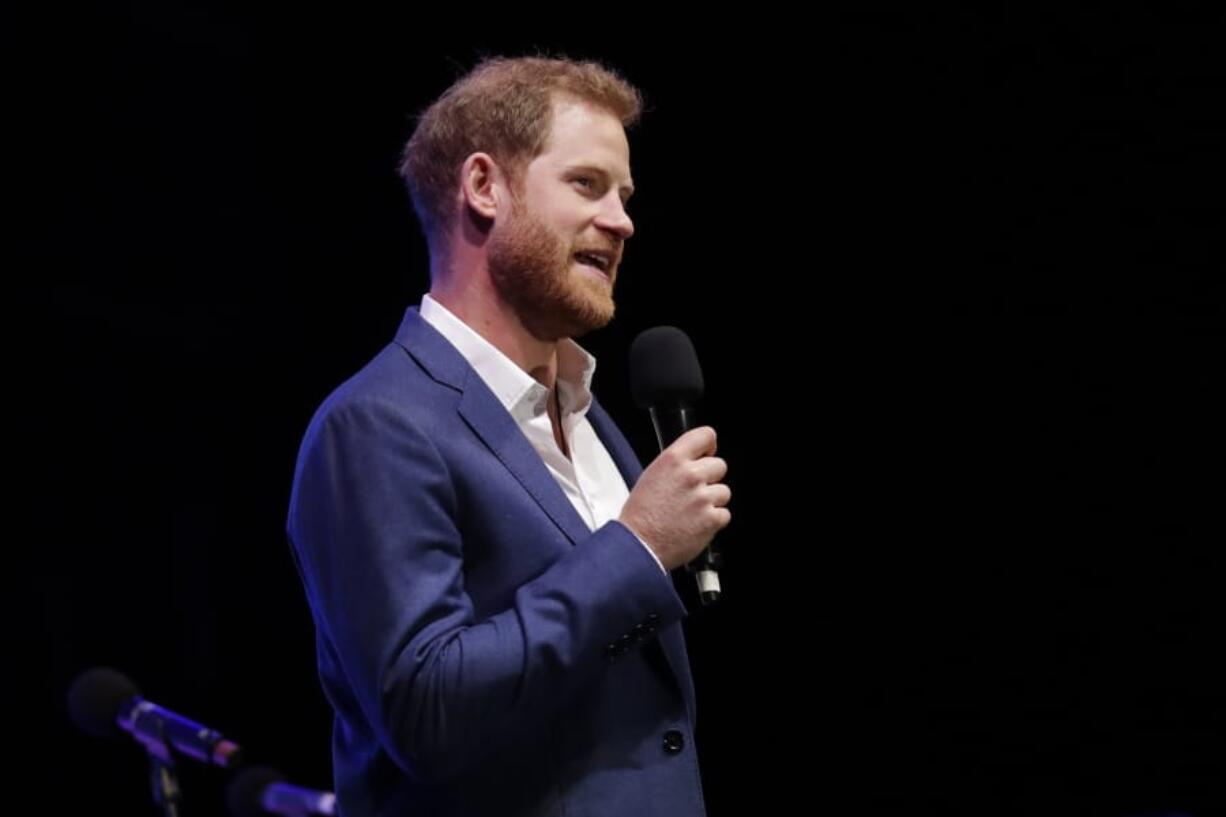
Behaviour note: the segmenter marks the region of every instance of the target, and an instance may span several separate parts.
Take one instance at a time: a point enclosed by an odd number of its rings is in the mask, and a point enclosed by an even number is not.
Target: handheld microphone
[[[643,331],[631,344],[629,370],[631,390],[635,404],[649,411],[661,450],[665,449],[683,434],[695,426],[695,409],[704,392],[703,376],[692,342],[682,330],[669,326],[661,326]],[[686,568],[696,575],[701,602],[705,605],[718,601],[721,595],[718,555],[709,544]]]

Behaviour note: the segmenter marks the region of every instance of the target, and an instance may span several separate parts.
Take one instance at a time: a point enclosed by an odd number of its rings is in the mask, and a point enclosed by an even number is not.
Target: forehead
[[[624,181],[629,181],[629,147],[627,137],[619,119],[610,112],[580,100],[559,96],[554,99],[552,125],[543,150],[531,163],[549,166],[590,165],[602,168]]]

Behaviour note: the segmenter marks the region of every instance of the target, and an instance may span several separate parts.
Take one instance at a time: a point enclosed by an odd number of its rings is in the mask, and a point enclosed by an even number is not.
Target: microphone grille
[[[271,784],[280,782],[284,779],[282,775],[272,768],[261,766],[247,768],[236,774],[227,787],[227,802],[230,812],[236,817],[266,817],[267,813],[261,802],[264,791]]]
[[[629,359],[629,377],[633,399],[637,406],[644,409],[664,405],[694,405],[701,397],[704,390],[704,382],[697,356],[690,338],[680,329],[670,326],[662,326],[644,330],[631,344]]]
[[[68,692],[67,706],[70,719],[80,730],[97,737],[116,737],[123,733],[116,722],[120,709],[126,701],[141,694],[133,681],[118,671],[107,667],[98,667],[86,671],[75,679]]]

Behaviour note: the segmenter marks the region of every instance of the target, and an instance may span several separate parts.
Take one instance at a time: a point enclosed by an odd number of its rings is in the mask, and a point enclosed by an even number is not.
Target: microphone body
[[[247,768],[235,776],[228,787],[227,800],[231,813],[237,817],[261,817],[268,813],[291,817],[333,817],[336,813],[336,797],[332,792],[307,789],[286,783],[282,774],[273,768],[261,766]]]
[[[660,448],[663,450],[673,443],[683,434],[695,426],[694,419],[695,412],[690,408],[682,405],[673,406],[652,406],[648,409]]]
[[[159,751],[168,745],[182,755],[205,763],[222,767],[233,767],[240,761],[241,748],[216,731],[136,695],[122,706],[116,718],[119,726],[152,751]]]
[[[168,763],[172,762],[171,750],[199,761],[223,767],[232,767],[241,763],[241,748],[216,731],[144,699],[135,684],[121,672],[105,667],[98,667],[85,672],[74,681],[68,696],[68,708],[72,720],[81,730],[98,737],[116,737],[122,732],[128,733],[146,747],[148,751]]]
[[[277,782],[269,785],[265,790],[260,799],[261,804],[266,811],[286,817],[311,817],[316,814],[331,817],[336,813],[335,807],[336,798],[333,793],[302,788],[290,784]]]

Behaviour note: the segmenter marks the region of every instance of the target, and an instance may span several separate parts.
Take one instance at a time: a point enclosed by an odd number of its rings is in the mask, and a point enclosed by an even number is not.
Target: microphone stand
[[[181,797],[181,793],[174,764],[159,757],[154,752],[150,752],[150,778],[154,802],[160,806],[165,817],[178,817],[179,813],[178,808]]]
[[[164,722],[159,719],[157,740],[141,738],[149,758],[151,791],[154,802],[161,807],[164,817],[179,817],[179,808],[182,798],[174,756],[171,747],[164,734]]]

